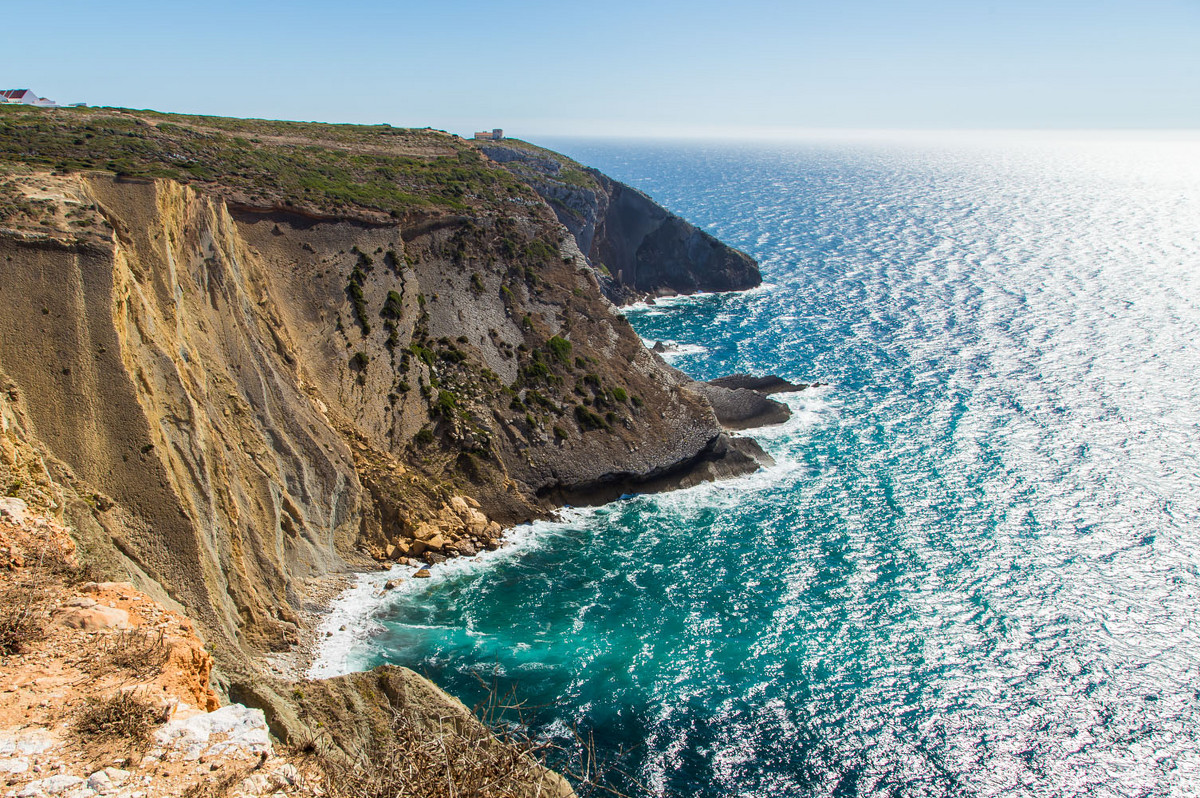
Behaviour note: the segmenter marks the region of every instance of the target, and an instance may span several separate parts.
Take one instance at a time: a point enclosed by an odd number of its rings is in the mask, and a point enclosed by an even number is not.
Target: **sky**
[[[27,88],[58,101],[222,115],[439,128],[462,134],[498,126],[518,136],[767,136],[805,130],[1110,129],[1200,129],[1200,0],[1010,0],[999,2],[968,0],[740,0],[606,0],[599,2],[314,0],[183,3],[166,0],[3,0],[6,22],[0,38],[0,88]]]

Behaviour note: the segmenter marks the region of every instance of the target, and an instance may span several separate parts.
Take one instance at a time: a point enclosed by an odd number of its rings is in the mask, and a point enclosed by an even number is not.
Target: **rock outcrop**
[[[606,293],[616,304],[650,295],[689,294],[701,291],[745,290],[762,284],[756,262],[746,254],[723,243],[657,204],[646,194],[594,170],[582,166],[561,155],[517,140],[480,143],[480,150],[531,186],[553,209],[559,221],[570,230],[578,246],[596,270]]]
[[[791,418],[791,412],[785,404],[771,399],[756,390],[741,388],[730,389],[709,383],[697,383],[693,388],[708,400],[722,426],[730,430],[742,430],[782,423]]]
[[[479,780],[472,774],[488,766],[486,776],[502,794],[569,798],[573,791],[562,777],[542,767],[526,746],[497,737],[462,704],[416,673],[395,667],[329,680],[275,685],[292,699],[265,699],[270,687],[260,682],[258,692],[242,691],[248,701],[220,704],[209,683],[213,661],[190,620],[168,610],[128,583],[77,582],[82,569],[66,529],[40,508],[10,496],[0,502],[0,540],[6,550],[26,555],[27,565],[10,562],[0,571],[0,774],[7,795],[35,798],[50,795],[140,795],[151,798],[185,795],[289,795],[307,798],[360,795],[340,782],[347,777],[377,778],[356,755],[360,746],[373,746],[395,760],[397,731],[410,734],[407,741],[460,753],[458,760],[425,761],[414,786],[425,784],[467,786]],[[117,613],[121,623],[78,624],[79,617],[102,619]],[[24,631],[13,628],[14,610],[32,623]],[[112,708],[99,720],[86,721],[97,706]],[[391,727],[396,717],[403,717],[403,729]]]
[[[799,391],[811,388],[819,387],[822,383],[794,383],[774,375],[757,376],[746,374],[733,374],[711,380],[706,384],[732,390],[745,389],[754,391],[764,395],[778,393]]]

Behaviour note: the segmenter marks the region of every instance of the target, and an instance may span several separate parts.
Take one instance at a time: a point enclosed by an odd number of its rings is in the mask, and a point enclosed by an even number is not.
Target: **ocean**
[[[795,412],[788,424],[751,432],[779,463],[752,476],[661,495],[632,497],[513,530],[511,546],[470,561],[453,561],[379,599],[370,575],[337,605],[318,675],[395,662],[425,673],[471,706],[494,688],[514,702],[533,733],[569,748],[577,735],[592,739],[609,785],[633,796],[1170,796],[1200,791],[1200,136],[1010,135],[812,138],[791,143],[539,141],[645,191],[674,211],[760,260],[766,284],[747,293],[680,297],[626,310],[643,339],[673,344],[672,364],[700,379],[745,371],[826,385],[782,396]]]

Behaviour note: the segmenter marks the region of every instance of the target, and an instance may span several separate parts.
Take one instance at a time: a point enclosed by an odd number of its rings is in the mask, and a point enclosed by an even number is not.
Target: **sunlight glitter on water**
[[[671,363],[701,379],[746,370],[829,386],[785,397],[797,415],[788,425],[755,433],[781,465],[749,480],[626,500],[547,528],[534,544],[392,600],[375,612],[371,636],[357,640],[356,664],[393,661],[423,670],[471,702],[477,672],[498,673],[538,710],[534,727],[551,736],[579,724],[633,777],[613,779],[623,789],[657,795],[1185,795],[1200,792],[1200,409],[1200,143],[1018,140],[807,143],[774,147],[557,143],[569,153],[637,186],[760,259],[769,288],[742,295],[704,295],[626,310],[642,338],[689,344]]]

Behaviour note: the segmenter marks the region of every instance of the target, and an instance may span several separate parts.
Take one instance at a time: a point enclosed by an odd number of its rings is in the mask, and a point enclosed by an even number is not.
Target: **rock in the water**
[[[415,578],[427,578],[431,577],[431,572],[426,568],[422,568],[412,575]]]
[[[790,409],[784,404],[768,398],[760,392],[744,388],[730,389],[708,383],[696,383],[694,388],[710,402],[719,422],[728,430],[741,430],[783,423],[791,417]]]
[[[817,387],[821,383],[815,383],[811,385],[804,383],[794,383],[774,375],[758,376],[740,373],[713,379],[707,384],[731,390],[746,389],[768,395],[770,394],[803,390],[809,387]]]
[[[403,582],[403,580],[397,579],[393,579],[387,581],[384,586],[384,590],[389,591],[397,589]]]

